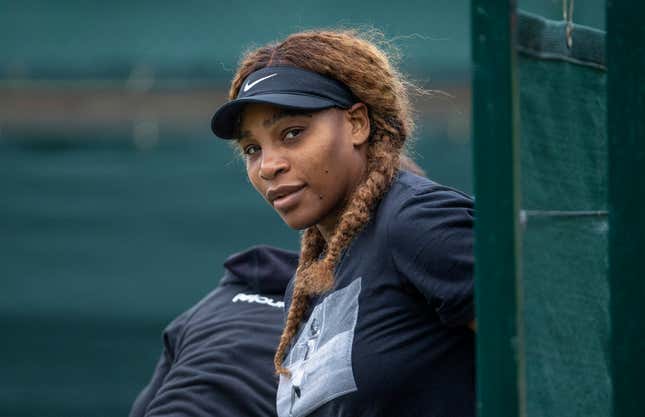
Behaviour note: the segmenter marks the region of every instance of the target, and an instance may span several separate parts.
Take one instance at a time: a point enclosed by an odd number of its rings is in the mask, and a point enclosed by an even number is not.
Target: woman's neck
[[[340,213],[334,213],[323,220],[316,225],[317,228],[325,240],[326,243],[328,244],[335,230],[338,223],[340,217]]]

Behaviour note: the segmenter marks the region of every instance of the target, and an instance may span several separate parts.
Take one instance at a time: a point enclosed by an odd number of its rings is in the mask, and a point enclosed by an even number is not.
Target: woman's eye
[[[300,133],[304,130],[301,128],[294,128],[290,129],[285,133],[284,138],[285,139],[290,140],[288,139],[293,139],[300,135]]]
[[[255,145],[249,145],[245,147],[243,151],[245,155],[249,156],[253,155],[259,151],[260,150],[259,146]]]

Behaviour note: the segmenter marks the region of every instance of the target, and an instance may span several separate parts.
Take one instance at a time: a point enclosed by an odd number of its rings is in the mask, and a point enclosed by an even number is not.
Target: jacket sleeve
[[[165,377],[170,369],[170,361],[166,354],[165,350],[161,355],[158,361],[153,374],[147,386],[145,386],[139,394],[134,402],[130,412],[129,417],[144,417],[148,405],[154,397],[156,393],[161,386]]]
[[[130,412],[129,417],[145,417],[147,408],[161,387],[171,368],[174,360],[179,339],[183,330],[184,325],[191,311],[182,314],[172,321],[166,328],[163,333],[163,349],[152,376],[149,382],[138,395],[133,404]]]
[[[232,302],[235,292],[220,292],[218,297],[210,298],[207,306],[187,322],[169,371],[146,409],[145,417],[215,417],[270,416],[275,414],[275,398],[277,387],[277,379],[274,374],[272,358],[279,340],[282,318],[282,308],[258,302]]]
[[[419,291],[438,315],[441,321],[447,326],[467,325],[474,317],[473,286],[473,224],[474,220],[473,201],[461,193],[448,189],[441,188],[418,191],[404,202],[397,213],[391,218],[388,230],[392,260],[400,276]]]

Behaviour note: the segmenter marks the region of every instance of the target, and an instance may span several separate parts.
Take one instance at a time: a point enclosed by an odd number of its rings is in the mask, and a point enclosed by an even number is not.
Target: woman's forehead
[[[252,103],[245,106],[245,108],[241,111],[238,125],[239,129],[239,133],[238,138],[241,139],[248,135],[251,130],[262,129],[270,129],[281,120],[290,117],[305,117],[312,118],[315,114],[321,112],[311,110],[287,108],[268,104],[258,103]]]
[[[263,127],[270,127],[279,120],[286,117],[299,116],[305,115],[311,117],[313,112],[310,110],[287,108],[269,104],[259,103],[250,103],[245,106],[241,113],[240,117],[241,125],[252,123],[260,122]]]

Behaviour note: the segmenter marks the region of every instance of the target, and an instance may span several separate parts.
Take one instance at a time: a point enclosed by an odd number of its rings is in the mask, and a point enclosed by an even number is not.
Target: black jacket
[[[163,333],[164,349],[149,384],[139,395],[133,405],[130,417],[174,416],[210,416],[276,416],[275,399],[278,380],[273,371],[273,358],[283,326],[283,293],[297,265],[297,254],[266,246],[258,246],[229,257],[224,264],[226,271],[218,287],[197,304],[171,322]]]

